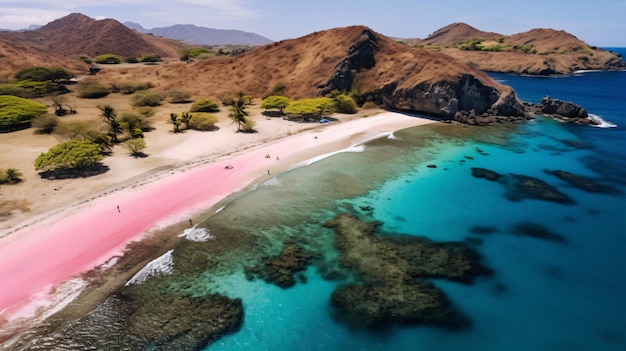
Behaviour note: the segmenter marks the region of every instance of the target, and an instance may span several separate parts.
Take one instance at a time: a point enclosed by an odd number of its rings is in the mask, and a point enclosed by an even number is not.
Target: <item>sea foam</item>
[[[173,270],[173,258],[172,254],[173,250],[169,250],[168,252],[152,261],[149,263],[130,279],[126,284],[126,286],[133,284],[140,284],[146,281],[149,277],[154,276],[171,274]]]
[[[615,128],[618,126],[617,125],[603,119],[599,116],[594,114],[589,114],[588,117],[590,119],[596,123],[598,124],[591,125],[591,126],[599,128]]]
[[[194,228],[196,227],[184,230],[184,235],[186,239],[191,241],[198,242],[203,242],[208,240],[214,238],[206,228]]]

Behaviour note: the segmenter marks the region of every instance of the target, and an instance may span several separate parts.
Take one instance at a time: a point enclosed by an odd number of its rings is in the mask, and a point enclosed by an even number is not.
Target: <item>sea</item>
[[[202,346],[202,350],[322,350],[326,351],[365,350],[626,350],[626,97],[626,72],[586,72],[560,77],[537,77],[491,74],[498,81],[513,87],[522,101],[538,102],[545,96],[578,103],[602,123],[599,127],[565,124],[544,116],[519,124],[478,127],[438,123],[402,130],[278,175],[248,192],[229,197],[203,222],[187,233],[189,243],[166,254],[128,284],[149,284],[151,280],[166,282],[151,289],[198,296],[217,293],[242,302],[244,318],[237,329]],[[364,284],[367,278],[347,273],[337,242],[337,231],[326,224],[341,214],[348,214],[375,227],[371,235],[384,239],[400,235],[423,238],[435,243],[456,243],[475,252],[486,272],[465,281],[434,275],[423,278],[445,296],[448,308],[466,320],[462,328],[428,322],[397,322],[393,313],[374,327],[343,319],[332,302],[333,293],[346,284]],[[287,245],[298,245],[314,257],[296,275],[291,285],[281,287],[249,272],[251,266],[264,266],[265,259],[277,256]],[[102,335],[87,336],[73,327],[67,330],[68,345],[80,345],[82,340],[100,340]],[[500,176],[495,181],[476,176],[475,169],[489,170]],[[360,265],[377,264],[376,257],[360,257]],[[530,189],[516,187],[520,179],[531,180]],[[539,197],[537,190],[538,185],[550,193]],[[625,48],[610,48],[625,55]],[[187,306],[189,315],[198,313]],[[563,173],[573,177],[556,177]]]

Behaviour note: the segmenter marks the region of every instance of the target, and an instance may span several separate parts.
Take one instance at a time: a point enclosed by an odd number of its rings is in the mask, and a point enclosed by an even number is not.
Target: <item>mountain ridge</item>
[[[211,46],[224,45],[241,45],[258,46],[272,43],[273,41],[258,34],[239,30],[229,29],[218,29],[199,26],[191,24],[178,24],[166,27],[158,27],[147,29],[138,23],[130,22],[124,22],[123,24],[130,28],[138,31],[176,40],[182,40],[190,44]]]

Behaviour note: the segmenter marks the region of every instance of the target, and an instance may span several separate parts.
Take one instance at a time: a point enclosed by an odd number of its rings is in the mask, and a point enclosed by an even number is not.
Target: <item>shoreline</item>
[[[347,148],[367,141],[378,135],[389,135],[393,131],[435,122],[424,118],[388,112],[373,116],[332,123],[321,128],[306,129],[278,139],[232,152],[223,153],[214,159],[203,157],[182,166],[153,173],[139,179],[132,179],[115,188],[74,204],[66,209],[57,210],[47,216],[43,215],[0,238],[0,275],[12,288],[0,294],[0,330],[44,314],[52,302],[50,292],[64,282],[110,262],[112,257],[120,257],[129,243],[148,239],[156,233],[173,227],[184,228],[188,219],[198,222],[197,216],[229,197],[295,167],[305,166],[307,161],[320,156],[331,155]]]

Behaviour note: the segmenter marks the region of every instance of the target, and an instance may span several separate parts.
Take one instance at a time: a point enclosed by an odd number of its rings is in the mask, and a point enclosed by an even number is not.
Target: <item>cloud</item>
[[[0,7],[0,26],[4,29],[10,29],[15,30],[20,29],[24,29],[33,24],[42,25],[64,16],[68,14],[69,12],[61,10],[47,10],[28,8],[4,7]]]

